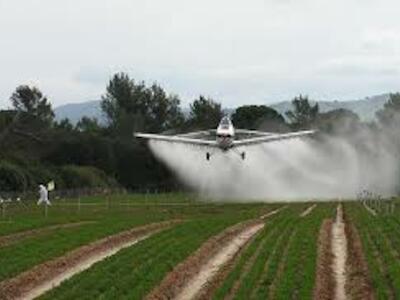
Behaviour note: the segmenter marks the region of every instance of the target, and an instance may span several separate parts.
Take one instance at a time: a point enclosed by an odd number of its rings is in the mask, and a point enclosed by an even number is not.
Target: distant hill
[[[67,117],[71,122],[71,123],[75,124],[84,116],[91,117],[96,117],[101,122],[103,118],[100,106],[100,100],[93,100],[95,101],[90,101],[78,103],[72,103],[59,106],[54,109],[55,115],[56,120],[59,121]]]
[[[357,114],[361,120],[368,121],[374,120],[375,116],[375,112],[381,109],[387,101],[389,97],[389,94],[376,95],[378,96],[367,97],[364,99],[359,100],[343,101],[319,101],[320,112],[325,112],[330,111],[336,109],[342,108],[350,110]],[[269,105],[280,113],[284,115],[286,111],[291,109],[291,101],[284,101],[271,105]]]
[[[325,112],[340,108],[348,109],[356,113],[363,121],[372,121],[375,117],[375,112],[382,108],[389,98],[389,93],[370,97],[359,100],[343,101],[319,101],[320,111]],[[83,116],[96,117],[100,122],[104,122],[100,106],[100,100],[94,100],[96,101],[91,101],[79,103],[74,103],[62,105],[55,108],[56,121],[67,117],[75,125]],[[283,101],[269,106],[275,109],[282,114],[291,109],[291,101]],[[187,108],[183,110],[187,113]]]

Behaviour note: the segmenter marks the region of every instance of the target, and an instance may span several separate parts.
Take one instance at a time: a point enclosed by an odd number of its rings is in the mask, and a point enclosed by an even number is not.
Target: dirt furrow
[[[2,247],[10,245],[27,238],[43,235],[59,229],[62,229],[78,227],[85,225],[96,223],[96,221],[84,221],[82,222],[78,222],[62,224],[55,225],[49,226],[42,228],[34,229],[20,232],[3,236],[0,236],[0,247]]]
[[[347,244],[345,232],[345,224],[343,218],[343,209],[340,203],[337,208],[337,212],[335,221],[332,227],[332,243],[333,263],[332,268],[335,279],[335,286],[334,299],[338,300],[342,300],[347,299],[345,286],[346,284],[346,271],[347,249]]]
[[[370,277],[366,260],[362,249],[362,245],[361,240],[355,227],[349,220],[346,220],[346,225],[345,230],[348,248],[348,254],[346,263],[347,265],[347,280],[345,288],[347,293],[351,299],[367,300],[371,300],[375,299],[372,284]]]
[[[0,283],[0,299],[34,299],[49,290],[59,285],[65,280],[82,271],[89,268],[95,263],[115,254],[122,249],[130,246],[140,241],[161,230],[180,222],[180,220],[172,220],[138,227],[113,235],[76,249],[61,257],[53,259],[37,266],[13,278]]]
[[[300,217],[305,217],[310,214],[317,205],[318,204],[314,204],[312,205],[305,210],[300,214]]]
[[[279,208],[261,216],[260,215],[260,219],[264,220],[265,219],[280,212],[282,210],[288,207],[287,206],[286,204],[285,206],[283,206]]]
[[[264,227],[264,224],[255,224],[244,230],[224,247],[203,266],[200,271],[195,277],[191,279],[185,287],[175,298],[175,299],[179,300],[194,299],[197,294],[198,294],[204,285],[216,275],[221,266],[230,260],[246,243],[252,237],[259,231]]]
[[[188,258],[173,269],[164,279],[145,299],[190,299],[205,293],[208,288],[208,282],[215,278],[226,263],[233,259],[240,250],[252,237],[264,227],[264,223],[254,220],[237,224],[226,229],[222,232],[206,241],[199,249]]]
[[[334,294],[335,283],[332,271],[333,258],[332,249],[332,219],[325,219],[322,224],[320,230],[318,240],[317,258],[316,271],[316,278],[315,285],[313,293],[313,299],[318,300],[330,300]]]

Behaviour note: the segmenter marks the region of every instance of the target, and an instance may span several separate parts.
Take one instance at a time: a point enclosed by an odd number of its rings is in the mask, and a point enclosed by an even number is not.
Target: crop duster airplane
[[[221,120],[216,130],[212,130],[200,131],[177,135],[164,135],[144,133],[135,133],[134,136],[138,138],[142,138],[150,140],[162,141],[174,143],[188,144],[192,145],[201,146],[211,149],[219,149],[225,152],[230,150],[234,150],[238,147],[253,145],[301,137],[314,134],[314,130],[299,131],[295,132],[281,134],[277,133],[266,132],[250,130],[235,129],[229,117],[225,116]],[[237,152],[244,161],[246,154],[243,150],[243,152]],[[210,161],[211,152],[206,151],[206,159]],[[239,139],[235,139],[235,137],[240,137]],[[210,139],[215,136],[217,138]]]

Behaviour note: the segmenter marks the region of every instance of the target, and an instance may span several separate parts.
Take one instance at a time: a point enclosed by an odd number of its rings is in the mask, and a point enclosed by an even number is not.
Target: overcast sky
[[[156,81],[168,91],[180,95],[184,105],[200,94],[213,97],[228,107],[249,103],[265,104],[289,99],[300,93],[307,94],[315,99],[329,99],[349,100],[371,95],[400,90],[400,2],[392,0],[256,0],[246,1],[224,0],[157,0],[0,0],[0,107],[7,107],[10,94],[18,84],[35,84],[49,97],[54,106],[66,103],[99,99],[111,75],[118,71],[128,72],[133,78],[150,83]]]

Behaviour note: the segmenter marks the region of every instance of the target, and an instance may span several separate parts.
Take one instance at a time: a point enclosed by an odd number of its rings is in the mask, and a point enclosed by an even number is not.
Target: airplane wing
[[[162,141],[174,143],[179,143],[195,145],[199,146],[218,147],[218,146],[215,140],[196,139],[178,135],[172,136],[154,134],[140,133],[135,133],[134,136],[138,138],[142,138],[144,139]]]
[[[306,131],[301,131],[288,133],[280,134],[274,134],[268,133],[263,136],[259,136],[257,137],[239,140],[234,141],[233,144],[235,146],[241,146],[257,144],[271,142],[281,140],[296,138],[314,134],[316,131],[312,130],[308,130]]]
[[[237,129],[235,127],[235,134],[252,135],[257,135],[262,136],[275,134],[277,133],[271,132],[259,131],[255,130]]]
[[[176,136],[188,138],[196,138],[211,137],[215,138],[216,134],[216,130],[214,129],[210,129],[212,130],[207,130],[191,132],[182,134],[177,134]]]

